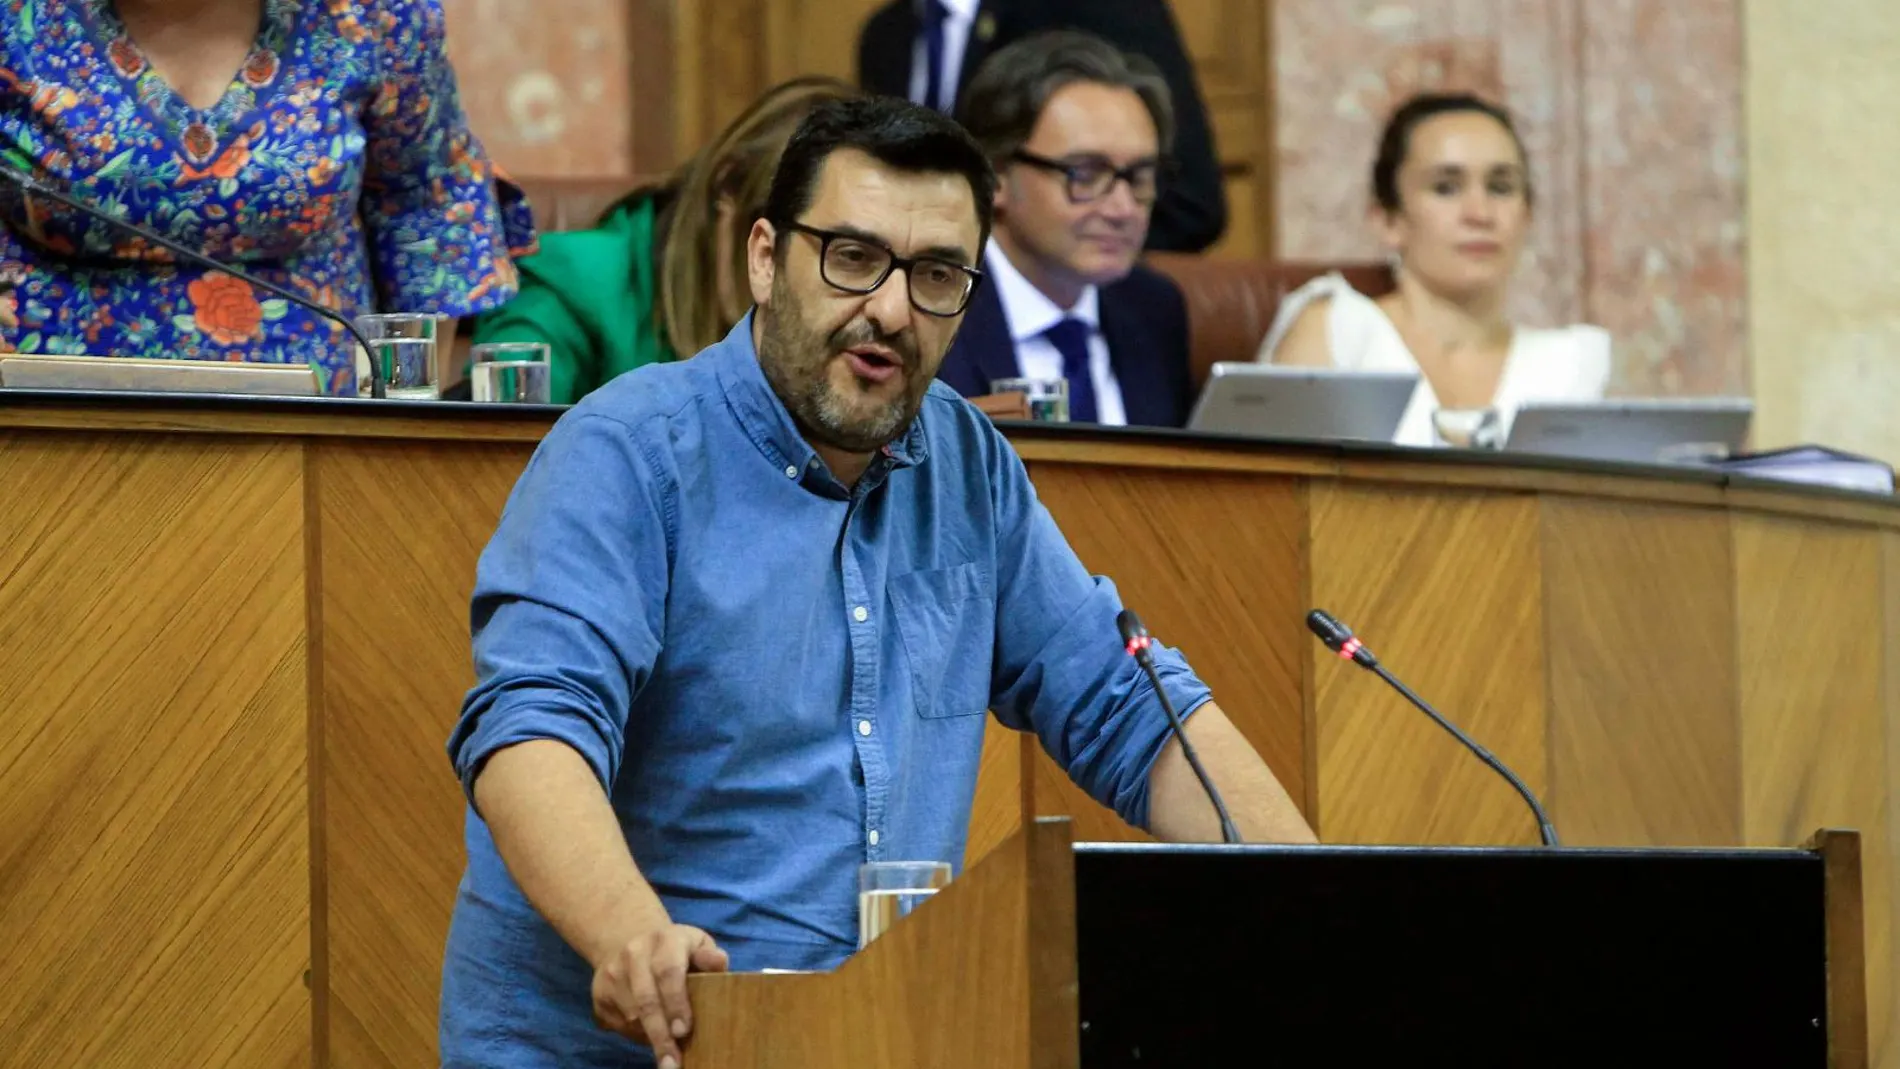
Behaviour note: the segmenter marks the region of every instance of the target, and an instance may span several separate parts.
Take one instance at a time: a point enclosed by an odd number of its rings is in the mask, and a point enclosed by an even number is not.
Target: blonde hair
[[[832,77],[808,76],[785,82],[767,91],[694,157],[678,169],[671,184],[678,190],[660,259],[661,336],[677,354],[688,356],[722,339],[744,313],[747,237],[763,210],[781,152],[795,129],[816,103],[859,96],[855,88]],[[731,260],[723,266],[731,271],[743,305],[737,309],[720,307],[717,228],[721,200],[729,200],[734,208]]]

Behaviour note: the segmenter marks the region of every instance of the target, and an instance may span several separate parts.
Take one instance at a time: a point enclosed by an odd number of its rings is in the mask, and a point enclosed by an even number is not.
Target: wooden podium
[[[433,1064],[441,955],[462,862],[463,801],[444,748],[471,675],[467,613],[474,565],[525,462],[557,412],[452,403],[0,392],[0,987],[0,1069],[404,1069]],[[1785,847],[1823,826],[1860,831],[1872,1064],[1900,1069],[1894,1037],[1895,805],[1900,803],[1900,507],[1893,500],[1730,479],[1716,473],[1109,430],[1009,427],[1039,495],[1089,569],[1109,575],[1161,640],[1181,648],[1329,844],[1527,846],[1536,833],[1514,793],[1373,678],[1340,663],[1303,629],[1305,611],[1320,605],[1354,626],[1393,669],[1540,791],[1568,844],[1592,847]],[[1045,756],[992,729],[970,824],[969,870],[1023,828],[1023,814],[1070,817],[1077,842],[1142,838],[1069,787]]]
[[[799,1069],[853,1065],[916,1069],[1092,1069],[1232,1065],[1524,1065],[1584,1069],[1735,1065],[1859,1069],[1868,1063],[1857,834],[1824,831],[1805,849],[1728,850],[1074,845],[1067,818],[1042,818],[1029,823],[972,869],[831,974],[690,976],[697,1028],[685,1049],[687,1069]]]

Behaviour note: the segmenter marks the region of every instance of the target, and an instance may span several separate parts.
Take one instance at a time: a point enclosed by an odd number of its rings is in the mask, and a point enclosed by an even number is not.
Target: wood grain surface
[[[1568,844],[1694,846],[1739,843],[1742,835],[1740,730],[1738,722],[1733,569],[1728,521],[1720,511],[1562,499],[1545,502],[1542,521],[1553,817]]]
[[[162,436],[0,435],[0,474],[11,506],[0,511],[0,838],[0,1068],[179,1069],[308,1065],[308,920],[304,602],[300,447],[295,441],[185,440]]]
[[[470,676],[466,609],[474,562],[539,431],[532,422],[355,415],[334,425],[247,409],[0,408],[0,589],[0,976],[0,1067],[397,1068],[432,1063],[442,940],[462,862],[462,799],[442,748]],[[1527,842],[1531,828],[1510,793],[1376,681],[1323,655],[1300,622],[1312,603],[1334,610],[1425,695],[1543,790],[1567,842],[1622,845],[1779,843],[1821,822],[1862,831],[1872,1064],[1894,1069],[1895,805],[1900,749],[1900,509],[1868,499],[1409,455],[1381,460],[1302,448],[1025,436],[1020,445],[1038,489],[1086,565],[1110,576],[1160,639],[1182,649],[1330,839],[1377,842]],[[968,857],[978,859],[1021,827],[1023,810],[1074,813],[1077,839],[1134,836],[1013,734],[993,732],[977,792]]]
[[[1454,723],[1512,768],[1540,795],[1548,790],[1538,505],[1532,496],[1322,485],[1313,487],[1309,561],[1313,602],[1347,623],[1393,672]],[[1537,824],[1513,789],[1375,675],[1343,661],[1309,636],[1301,645],[1314,673],[1313,722],[1321,837],[1328,842],[1537,843]]]
[[[464,799],[446,753],[447,740],[473,676],[469,647],[468,611],[476,560],[528,455],[519,444],[349,442],[327,439],[313,446],[311,456],[320,560],[323,877],[327,990],[325,1039],[334,1066],[416,1066],[434,1059],[441,957],[464,857],[462,838]]]

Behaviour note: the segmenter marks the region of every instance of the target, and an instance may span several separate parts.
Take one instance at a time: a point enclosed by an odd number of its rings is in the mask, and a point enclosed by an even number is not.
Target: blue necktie
[[[1098,421],[1098,408],[1090,367],[1089,344],[1092,328],[1086,323],[1076,318],[1064,318],[1044,332],[1044,336],[1053,344],[1062,357],[1063,374],[1069,385],[1069,409],[1071,421],[1091,423]]]
[[[943,79],[946,9],[938,0],[923,0],[922,7],[923,25],[926,59],[926,85],[922,103],[927,107],[943,112],[949,112],[949,103],[941,99]]]

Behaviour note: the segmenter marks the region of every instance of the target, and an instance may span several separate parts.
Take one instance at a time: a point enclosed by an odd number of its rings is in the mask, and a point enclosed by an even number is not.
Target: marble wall
[[[1758,433],[1769,444],[1817,440],[1900,464],[1900,240],[1900,123],[1894,118],[1900,87],[1900,4],[1893,0],[1756,0],[1747,4],[1750,323]]]
[[[637,124],[632,102],[639,45],[667,13],[669,0],[533,0],[442,0],[447,16],[451,59],[457,71],[464,107],[484,144],[504,168],[517,175],[590,177],[628,174],[635,169]],[[665,107],[649,110],[644,117],[665,119],[669,113]],[[670,139],[670,124],[660,138]]]
[[[1277,207],[1279,255],[1290,258],[1349,259],[1381,255],[1366,221],[1370,163],[1384,118],[1401,99],[1423,88],[1474,90],[1505,103],[1519,119],[1539,193],[1539,209],[1513,298],[1513,312],[1528,324],[1591,322],[1607,327],[1617,339],[1616,392],[1629,395],[1748,393],[1744,224],[1742,0],[1274,0],[1275,125],[1279,159]]]

